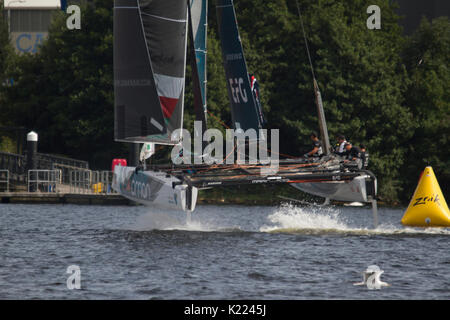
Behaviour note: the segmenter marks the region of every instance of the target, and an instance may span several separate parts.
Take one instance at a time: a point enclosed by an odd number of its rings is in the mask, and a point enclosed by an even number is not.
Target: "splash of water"
[[[318,206],[298,207],[290,204],[286,204],[277,209],[274,213],[270,214],[267,218],[271,223],[270,225],[264,225],[260,228],[260,232],[281,233],[320,234],[337,233],[337,234],[362,235],[413,235],[418,234],[441,235],[450,235],[450,228],[418,228],[404,227],[400,224],[396,225],[390,224],[381,224],[375,229],[368,227],[351,226],[348,220],[351,217],[343,217],[341,210],[335,207],[322,207]]]
[[[136,231],[165,230],[174,230],[204,232],[252,232],[256,231],[272,233],[308,234],[312,235],[333,234],[356,235],[400,235],[413,236],[418,234],[441,235],[450,235],[450,228],[420,228],[404,227],[399,223],[382,223],[374,230],[369,217],[367,227],[361,219],[356,219],[355,215],[364,214],[371,214],[370,211],[362,212],[356,211],[352,213],[346,212],[344,208],[335,207],[311,206],[303,207],[285,204],[271,212],[263,222],[252,210],[245,210],[246,216],[246,221],[237,216],[231,219],[223,219],[223,215],[229,215],[227,210],[214,211],[209,209],[199,215],[198,213],[192,215],[193,219],[186,219],[186,212],[171,210],[159,210],[150,207],[145,213],[140,215],[133,224],[126,228]]]
[[[265,225],[260,228],[261,233],[262,232],[287,231],[316,229],[325,230],[329,230],[333,229],[338,230],[349,230],[350,228],[340,217],[340,211],[333,207],[321,207],[315,206],[299,207],[289,204],[281,206],[278,210],[267,217],[272,224],[273,225]]]

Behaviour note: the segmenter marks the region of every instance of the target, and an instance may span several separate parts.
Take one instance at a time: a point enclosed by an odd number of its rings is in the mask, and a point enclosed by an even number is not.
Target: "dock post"
[[[131,166],[136,167],[139,165],[139,155],[140,151],[139,148],[140,144],[138,143],[131,143],[130,146],[130,151],[129,162],[131,162],[127,165]]]
[[[26,161],[27,165],[26,166],[27,174],[29,170],[36,170],[38,165],[37,160],[37,151],[38,139],[38,135],[36,132],[32,131],[27,134],[27,154]],[[30,192],[36,192],[35,188],[31,185]],[[33,178],[33,173],[31,176],[27,175],[31,180],[36,180],[34,176]]]

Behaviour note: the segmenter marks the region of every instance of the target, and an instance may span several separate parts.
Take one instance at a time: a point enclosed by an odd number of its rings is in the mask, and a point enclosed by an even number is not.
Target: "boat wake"
[[[235,233],[250,232],[314,235],[375,236],[384,236],[446,235],[450,235],[450,228],[421,228],[405,227],[401,225],[398,217],[384,217],[391,221],[385,222],[374,229],[372,225],[371,212],[365,209],[356,209],[350,212],[342,208],[331,206],[297,206],[290,204],[285,204],[264,216],[258,216],[251,211],[247,212],[245,219],[241,221],[241,225],[235,226],[236,219],[223,220],[223,215],[229,215],[228,211],[217,211],[209,209],[201,214],[193,214],[191,219],[187,219],[186,213],[175,210],[168,210],[160,211],[153,208],[138,217],[128,229],[135,231],[149,231],[153,230],[172,231],[215,232]]]
[[[305,207],[299,207],[292,205],[282,205],[278,210],[267,217],[271,224],[262,226],[260,232],[314,235],[336,234],[343,235],[365,235],[369,236],[376,235],[421,235],[425,234],[434,235],[450,235],[450,228],[420,228],[404,227],[400,224],[396,225],[392,224],[382,224],[376,228],[356,226],[351,224],[352,220],[350,216],[344,217],[339,208],[333,207],[319,207],[315,206]]]
[[[228,226],[226,227],[218,225],[212,221],[208,221],[208,222],[197,219],[187,219],[185,211],[181,213],[178,211],[170,212],[166,211],[162,212],[151,211],[138,217],[133,226],[130,226],[132,230],[139,231],[161,230],[166,231],[186,231],[209,232],[246,232],[238,226]]]

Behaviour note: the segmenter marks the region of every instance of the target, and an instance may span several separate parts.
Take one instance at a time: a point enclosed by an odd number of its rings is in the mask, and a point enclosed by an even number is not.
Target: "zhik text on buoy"
[[[426,167],[421,176],[419,182],[409,205],[401,221],[402,225],[421,227],[450,227],[450,212],[435,175],[431,166]]]

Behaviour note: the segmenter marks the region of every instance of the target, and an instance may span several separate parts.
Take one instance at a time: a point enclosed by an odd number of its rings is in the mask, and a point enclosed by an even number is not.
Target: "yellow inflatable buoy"
[[[431,166],[426,167],[421,176],[419,182],[409,205],[401,221],[402,225],[422,227],[450,227],[450,212],[435,175]]]

